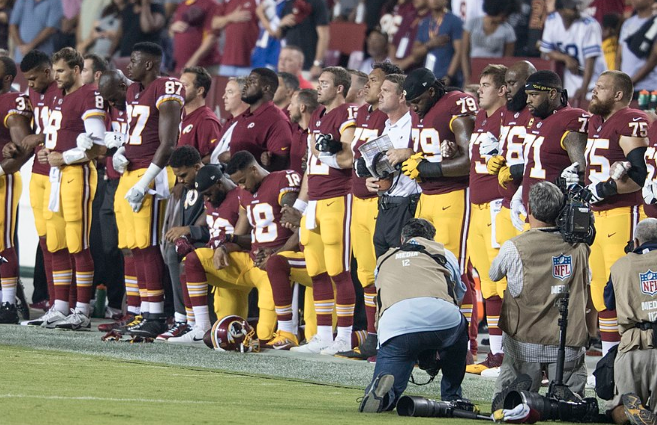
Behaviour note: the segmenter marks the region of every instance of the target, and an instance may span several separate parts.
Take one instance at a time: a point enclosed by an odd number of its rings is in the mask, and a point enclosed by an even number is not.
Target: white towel
[[[498,249],[502,246],[497,242],[496,237],[496,218],[497,214],[501,211],[502,205],[502,199],[497,199],[490,202],[491,226],[491,242],[492,248]]]
[[[168,178],[167,168],[165,167],[156,177],[154,183],[155,189],[153,194],[151,189],[147,193],[152,194],[158,198],[163,199],[168,199],[170,196],[170,191],[169,187]]]
[[[317,201],[313,200],[308,201],[308,205],[304,214],[306,218],[305,227],[309,230],[314,230],[316,227],[316,215]]]
[[[59,212],[60,208],[60,197],[61,175],[61,170],[57,167],[51,167],[49,176],[49,180],[51,185],[51,189],[49,199],[48,209],[53,212]]]

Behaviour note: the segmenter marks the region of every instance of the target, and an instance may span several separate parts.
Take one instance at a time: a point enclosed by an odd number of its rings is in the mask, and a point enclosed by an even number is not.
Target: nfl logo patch
[[[641,292],[647,295],[652,296],[657,295],[657,272],[649,270],[645,273],[639,273],[640,281],[640,286]]]
[[[552,257],[553,267],[553,277],[554,277],[563,281],[572,275],[572,256],[563,254],[557,257]]]

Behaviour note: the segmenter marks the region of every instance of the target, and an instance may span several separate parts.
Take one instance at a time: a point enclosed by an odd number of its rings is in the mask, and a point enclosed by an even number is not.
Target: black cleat
[[[0,324],[19,324],[19,319],[18,313],[16,305],[5,302],[0,307]]]
[[[129,330],[128,334],[132,336],[137,336],[147,338],[157,338],[157,336],[167,331],[167,325],[165,320],[159,319],[146,319],[135,327]]]
[[[348,351],[343,352],[339,352],[334,356],[358,360],[366,360],[371,357],[377,355],[377,335],[368,333],[368,334],[365,340],[360,346]]]

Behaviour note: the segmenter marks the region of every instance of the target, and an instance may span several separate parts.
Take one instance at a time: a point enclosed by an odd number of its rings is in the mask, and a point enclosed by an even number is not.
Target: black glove
[[[342,143],[333,139],[331,134],[319,134],[316,136],[315,149],[320,152],[325,152],[331,154],[335,154],[342,150]]]
[[[354,168],[357,176],[361,178],[363,178],[372,177],[372,176],[369,170],[366,165],[366,161],[365,161],[364,157],[360,157],[355,161]]]

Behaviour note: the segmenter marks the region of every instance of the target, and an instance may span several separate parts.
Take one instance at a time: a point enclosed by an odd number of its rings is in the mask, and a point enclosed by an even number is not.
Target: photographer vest
[[[442,299],[456,305],[450,271],[446,267],[445,250],[442,244],[419,237],[411,240],[399,248],[392,248],[378,259],[377,264],[378,271],[375,283],[377,290],[377,324],[384,311],[395,303],[412,298],[429,297]]]
[[[636,326],[641,323],[657,322],[657,250],[653,250],[644,254],[630,253],[618,260],[611,268],[611,278],[616,300],[616,309],[621,336],[621,340],[618,350],[622,352],[638,349],[656,348],[653,340],[654,330],[650,329],[642,330]]]
[[[572,347],[584,347],[588,339],[585,317],[587,298],[587,286],[589,247],[585,244],[569,244],[564,242],[559,232],[547,232],[540,230],[530,230],[511,239],[519,254],[523,268],[523,287],[519,296],[515,298],[505,289],[499,326],[507,335],[520,342],[548,345],[558,345],[560,332],[558,321],[560,316],[557,301],[565,292],[569,292],[568,323],[566,345]]]

